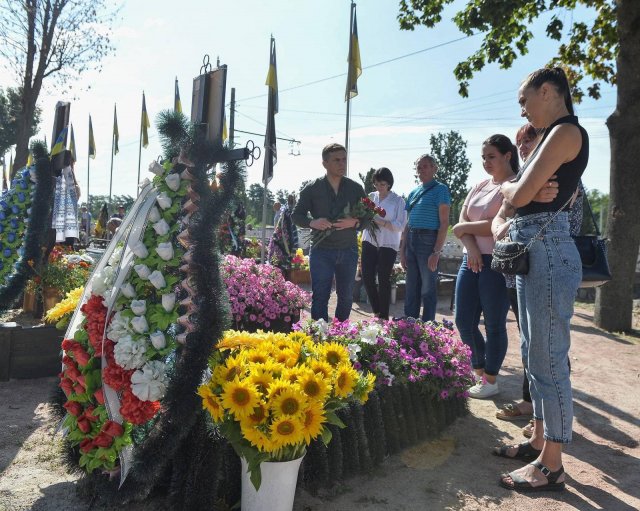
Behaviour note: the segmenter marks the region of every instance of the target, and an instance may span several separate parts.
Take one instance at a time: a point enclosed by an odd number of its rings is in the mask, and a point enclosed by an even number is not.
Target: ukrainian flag
[[[350,44],[348,60],[348,77],[345,98],[345,102],[358,95],[357,85],[357,81],[362,72],[362,66],[361,62],[358,37],[356,13],[356,5],[352,3],[353,15],[353,24],[350,31]]]
[[[96,148],[93,130],[92,125],[91,115],[89,115],[89,136],[88,151],[88,155],[93,159],[95,159],[96,153]]]
[[[175,79],[174,100],[174,111],[180,113],[182,113],[182,108],[179,91],[177,76]]]
[[[77,161],[76,154],[76,148],[74,134],[73,125],[71,124],[70,138],[70,142],[69,149],[71,153],[71,156],[74,162]]]
[[[266,129],[264,146],[265,148],[265,156],[263,170],[263,182],[265,187],[273,177],[274,167],[277,161],[277,156],[275,119],[275,115],[278,111],[278,88],[277,77],[276,54],[276,47],[275,40],[272,35],[270,43],[270,61],[268,73],[265,84],[269,87],[268,96],[267,129]]]
[[[52,157],[62,152],[66,149],[66,138],[68,127],[65,127],[59,134],[53,147],[51,151],[51,157]]]
[[[149,144],[148,137],[148,128],[150,127],[150,123],[147,112],[146,108],[146,104],[145,95],[143,91],[142,111],[141,118],[142,142],[142,146],[146,148]]]

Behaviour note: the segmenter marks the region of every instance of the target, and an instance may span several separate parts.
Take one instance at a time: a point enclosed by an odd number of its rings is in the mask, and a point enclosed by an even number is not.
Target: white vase
[[[396,304],[397,288],[395,285],[391,287],[391,289],[390,300],[391,304]]]
[[[299,469],[303,456],[298,459],[286,462],[264,462],[260,465],[261,469],[261,485],[257,491],[250,479],[246,460],[241,457],[242,469],[242,480],[241,511],[292,511]]]

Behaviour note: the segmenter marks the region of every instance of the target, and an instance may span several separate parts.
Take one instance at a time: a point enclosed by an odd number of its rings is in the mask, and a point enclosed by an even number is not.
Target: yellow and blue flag
[[[70,143],[69,148],[71,155],[72,158],[74,162],[77,161],[76,154],[76,147],[73,126],[71,123],[70,138]]]
[[[182,113],[182,108],[179,91],[178,80],[176,76],[175,80],[174,99],[174,111],[180,113]]]
[[[271,37],[270,52],[270,64],[265,84],[269,87],[268,96],[268,109],[267,124],[264,147],[265,147],[265,157],[263,171],[263,182],[266,186],[273,176],[273,168],[277,161],[276,133],[275,124],[275,115],[278,111],[278,91],[275,38]]]
[[[348,58],[348,74],[346,91],[345,96],[345,102],[358,95],[357,85],[357,81],[362,72],[362,67],[360,55],[356,14],[356,5],[352,3],[353,17],[353,23],[350,29],[350,42]]]
[[[88,151],[88,155],[93,159],[95,159],[96,153],[96,148],[93,130],[92,126],[92,122],[91,115],[89,115],[89,132]]]
[[[55,143],[51,151],[51,155],[52,157],[62,152],[66,149],[66,138],[68,127],[64,127],[61,131],[56,139]]]
[[[141,122],[142,142],[142,146],[146,148],[149,144],[148,135],[148,128],[150,127],[150,123],[148,115],[146,108],[146,104],[145,95],[143,91]]]

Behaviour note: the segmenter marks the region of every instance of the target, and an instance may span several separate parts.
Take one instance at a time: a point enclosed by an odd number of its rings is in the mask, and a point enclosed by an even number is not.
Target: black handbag
[[[607,256],[606,240],[601,238],[598,226],[596,222],[587,196],[585,195],[586,202],[593,222],[596,234],[594,235],[581,235],[573,236],[574,241],[579,252],[582,264],[582,280],[580,286],[581,288],[598,287],[611,280],[612,276],[609,267]]]
[[[532,237],[527,246],[519,242],[512,241],[507,237],[496,242],[492,254],[491,269],[506,275],[526,275],[529,271],[529,248],[536,239],[540,239],[541,234],[545,229],[571,201],[571,196],[568,201],[545,222],[540,228],[536,235]]]
[[[492,270],[508,275],[526,275],[529,270],[529,257],[528,246],[518,242],[511,241],[506,238],[496,242],[493,251],[491,265]]]

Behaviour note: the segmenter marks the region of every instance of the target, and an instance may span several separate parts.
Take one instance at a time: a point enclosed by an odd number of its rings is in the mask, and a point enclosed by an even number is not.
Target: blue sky
[[[174,77],[178,77],[184,112],[190,112],[192,80],[199,72],[205,52],[228,66],[227,101],[234,86],[237,100],[236,129],[264,134],[267,102],[265,80],[268,67],[270,34],[276,38],[281,111],[275,118],[278,136],[300,139],[299,156],[291,155],[288,143],[278,141],[278,162],[269,189],[297,190],[303,181],[322,175],[320,150],[328,142],[344,143],[345,109],[344,94],[347,68],[349,5],[347,0],[304,1],[282,0],[246,0],[226,1],[185,0],[181,1],[124,1],[114,35],[116,54],[105,59],[102,73],[87,72],[74,81],[72,92],[46,88],[39,101],[44,113],[41,134],[50,138],[56,100],[72,100],[71,114],[78,150],[77,176],[84,190],[86,183],[88,114],[92,115],[98,155],[90,167],[91,194],[108,194],[113,105],[117,103],[121,150],[114,160],[113,193],[136,195],[141,98],[143,89],[152,124],[149,147],[142,150],[142,178],[146,177],[146,166],[162,152],[155,129],[155,117],[160,110],[173,107]],[[450,20],[462,0],[446,11],[442,23],[433,29],[421,27],[413,31],[400,31],[397,20],[398,0],[364,0],[358,3],[357,17],[363,73],[358,82],[359,95],[352,100],[352,126],[350,148],[350,177],[374,167],[387,166],[394,172],[396,192],[407,193],[414,185],[413,160],[429,149],[429,136],[440,131],[457,130],[468,143],[467,154],[472,163],[469,185],[485,178],[480,159],[481,142],[496,132],[512,137],[522,123],[516,98],[518,86],[527,73],[545,64],[555,54],[556,42],[545,39],[543,19],[536,26],[536,37],[527,55],[518,59],[510,71],[490,64],[471,81],[469,99],[460,98],[453,72],[455,64],[476,50],[482,38],[478,35],[453,43],[462,36]],[[586,186],[608,192],[610,152],[606,118],[615,108],[615,89],[604,87],[601,101],[585,100],[576,110],[591,137],[591,157],[584,179]],[[261,159],[248,169],[249,184],[261,179]],[[595,18],[592,12],[560,13],[566,20]],[[264,137],[236,134],[236,141],[242,145],[250,138],[261,147]],[[14,84],[7,72],[0,73],[0,87]]]

